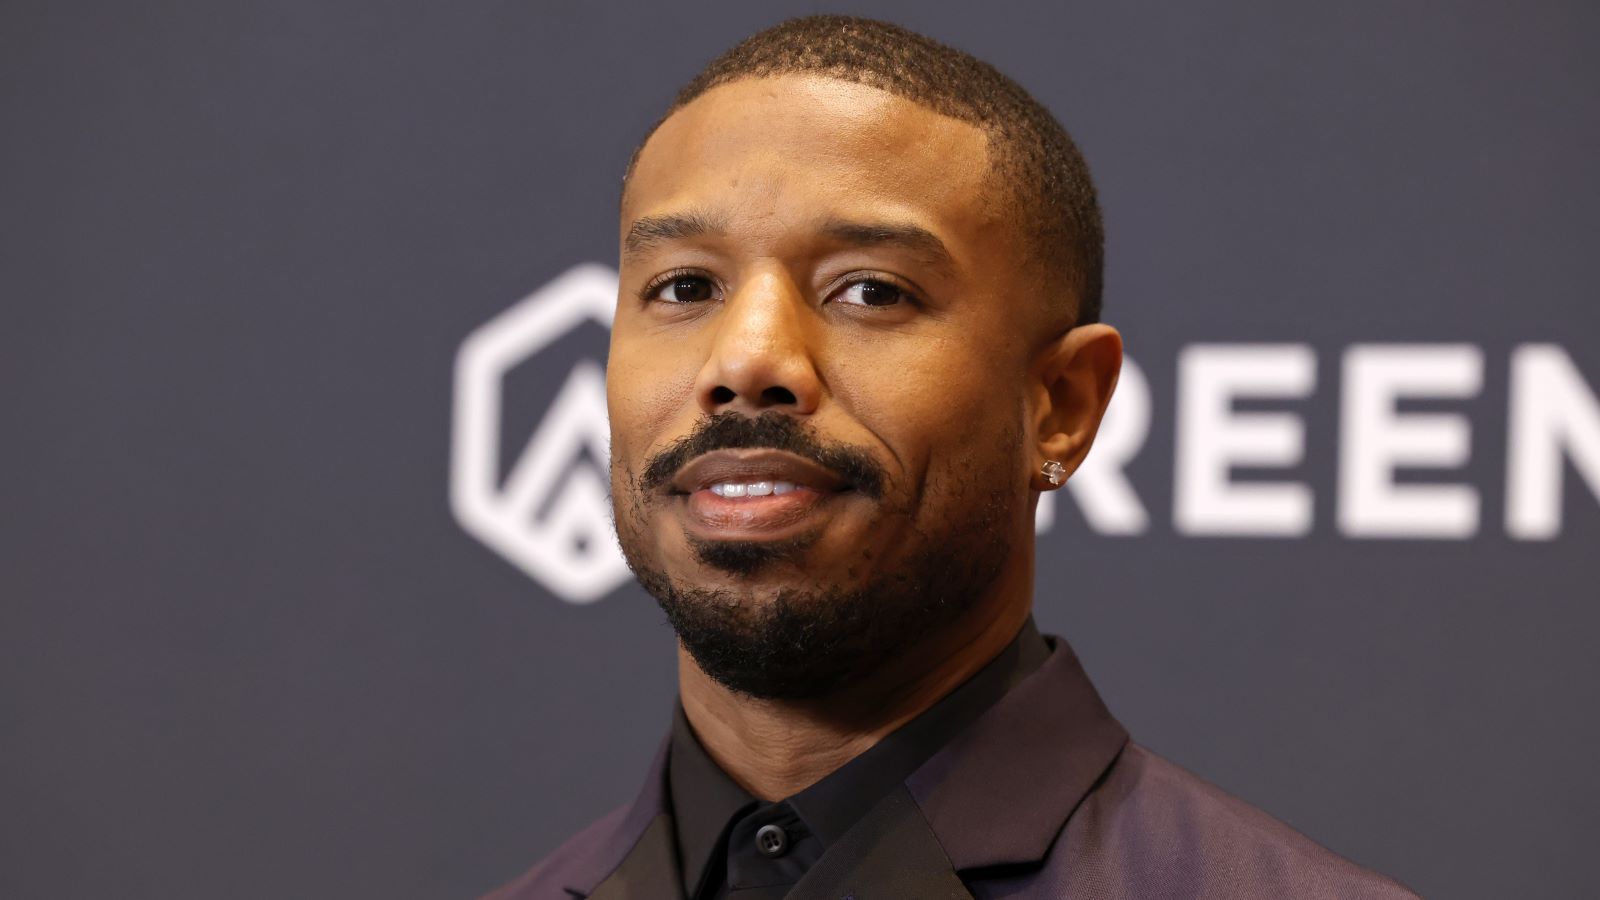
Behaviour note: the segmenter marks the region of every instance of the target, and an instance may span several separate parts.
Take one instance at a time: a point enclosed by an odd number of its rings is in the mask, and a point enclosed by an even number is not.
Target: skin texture
[[[713,759],[759,798],[780,799],[816,782],[934,703],[1004,649],[1030,612],[1033,586],[1033,512],[1039,491],[1053,489],[1038,471],[1047,458],[1074,470],[1087,452],[1112,391],[1121,360],[1121,337],[1107,325],[1072,326],[1074,304],[1051,303],[1000,200],[983,130],[874,88],[818,76],[751,78],[714,88],[668,117],[640,153],[621,207],[621,286],[607,373],[618,533],[633,565],[755,609],[793,588],[859,589],[881,572],[911,565],[935,540],[969,530],[975,503],[988,503],[983,520],[1007,548],[997,575],[954,620],[825,697],[774,701],[735,691],[709,677],[679,644],[680,692],[688,719]],[[821,439],[868,453],[885,477],[879,494],[843,493],[776,522],[639,486],[649,461],[715,414],[795,416]],[[796,548],[748,571],[713,565],[695,551],[695,541],[730,540]],[[904,240],[912,228],[937,240]],[[852,284],[866,276],[886,286]]]

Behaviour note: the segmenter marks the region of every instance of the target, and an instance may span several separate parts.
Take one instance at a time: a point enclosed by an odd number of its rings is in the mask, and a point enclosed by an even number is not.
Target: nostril
[[[718,404],[724,404],[732,401],[736,396],[736,392],[725,386],[718,386],[712,391],[711,396],[712,400]]]
[[[789,389],[775,385],[764,390],[762,394],[764,400],[770,404],[793,405],[797,403],[797,398]]]

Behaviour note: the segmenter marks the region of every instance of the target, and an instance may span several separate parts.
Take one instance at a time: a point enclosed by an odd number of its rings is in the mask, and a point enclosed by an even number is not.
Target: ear
[[[1088,452],[1114,390],[1122,362],[1122,341],[1119,333],[1110,326],[1096,323],[1072,328],[1043,348],[1031,368],[1033,446],[1031,484],[1036,491],[1056,489],[1040,470],[1049,459],[1061,463],[1068,475],[1076,471]]]

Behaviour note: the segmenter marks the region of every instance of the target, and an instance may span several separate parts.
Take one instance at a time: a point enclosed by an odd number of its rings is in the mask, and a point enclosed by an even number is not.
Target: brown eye
[[[847,286],[838,296],[839,300],[848,304],[875,307],[884,307],[896,305],[908,297],[904,291],[890,283],[876,280],[864,280]]]
[[[713,292],[711,283],[708,279],[698,276],[687,275],[674,278],[666,282],[656,290],[657,296],[664,301],[676,303],[694,303],[711,299]]]

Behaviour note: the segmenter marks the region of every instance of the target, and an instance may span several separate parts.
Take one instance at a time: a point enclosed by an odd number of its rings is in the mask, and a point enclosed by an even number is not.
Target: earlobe
[[[1038,372],[1043,401],[1036,412],[1035,485],[1038,490],[1052,490],[1064,483],[1086,456],[1114,390],[1122,359],[1121,335],[1111,326],[1096,323],[1072,328],[1046,348],[1041,357]]]

